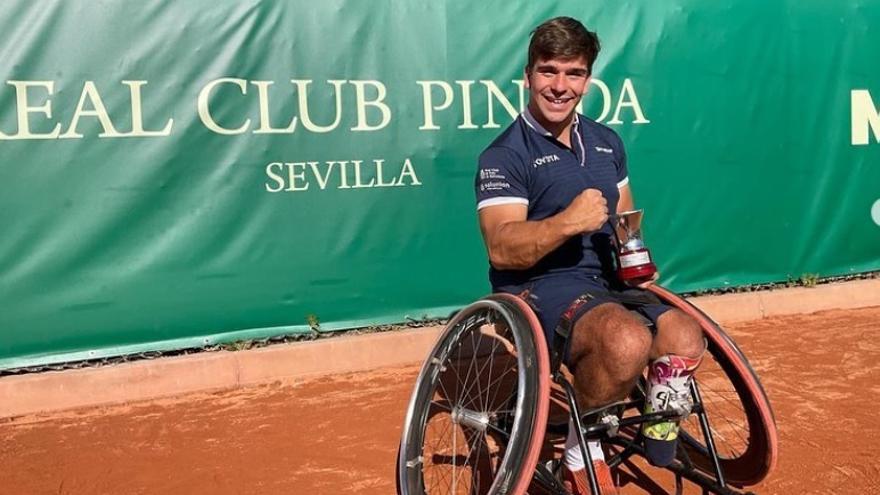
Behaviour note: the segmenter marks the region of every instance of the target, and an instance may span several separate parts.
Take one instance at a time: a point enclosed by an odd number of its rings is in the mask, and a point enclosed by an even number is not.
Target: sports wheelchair
[[[753,369],[731,338],[707,315],[674,293],[655,285],[650,288],[660,299],[694,317],[701,324],[709,347],[689,390],[693,403],[690,414],[682,418],[676,410],[644,414],[645,381],[642,377],[627,400],[590,411],[578,410],[573,387],[561,358],[567,337],[560,326],[549,350],[536,315],[524,300],[509,294],[493,294],[467,306],[451,319],[422,367],[407,410],[397,460],[397,486],[399,495],[445,494],[520,494],[531,493],[567,494],[557,474],[561,464],[558,445],[565,439],[570,417],[581,427],[578,437],[584,458],[590,459],[586,447],[587,439],[600,439],[608,451],[607,462],[613,469],[636,455],[644,455],[640,434],[642,422],[662,420],[680,420],[679,445],[675,461],[665,468],[675,473],[677,494],[682,490],[682,478],[697,484],[706,493],[733,495],[763,480],[775,466],[778,449],[778,435],[770,403]],[[595,472],[587,461],[589,481],[594,495],[599,495]]]

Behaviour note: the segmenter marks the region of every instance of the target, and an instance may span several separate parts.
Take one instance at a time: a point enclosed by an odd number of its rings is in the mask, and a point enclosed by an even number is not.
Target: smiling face
[[[530,93],[529,110],[538,122],[557,137],[572,124],[576,107],[587,89],[590,78],[587,63],[584,57],[566,60],[562,59],[538,60],[531,67],[526,69],[525,84]]]

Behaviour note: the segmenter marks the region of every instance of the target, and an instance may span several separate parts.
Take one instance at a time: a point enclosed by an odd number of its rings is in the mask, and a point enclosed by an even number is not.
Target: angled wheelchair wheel
[[[754,371],[741,351],[725,332],[707,315],[691,304],[668,290],[653,285],[650,290],[667,303],[680,309],[696,319],[702,327],[708,343],[708,352],[695,375],[721,467],[728,482],[740,486],[753,485],[763,480],[775,466],[778,450],[778,434],[773,413],[768,399]],[[693,464],[703,472],[714,473],[713,463],[697,415],[691,415],[681,426],[681,444]]]
[[[466,307],[451,320],[423,365],[408,407],[400,444],[397,467],[398,493],[403,495],[442,494],[524,494],[534,474],[547,422],[550,380],[548,354],[541,327],[531,309],[520,299],[511,295],[497,294],[480,300]]]

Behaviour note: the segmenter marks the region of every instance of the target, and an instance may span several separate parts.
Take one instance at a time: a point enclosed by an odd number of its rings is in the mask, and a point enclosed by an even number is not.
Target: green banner
[[[284,2],[7,0],[0,15],[0,227],[0,369],[299,332],[321,331],[442,316],[488,291],[487,264],[476,221],[473,179],[477,155],[528,102],[521,77],[530,30],[546,18],[570,14],[598,32],[603,46],[582,111],[618,131],[627,145],[631,182],[638,206],[646,209],[645,234],[667,286],[680,291],[783,280],[810,272],[825,276],[880,270],[880,6],[877,2],[702,2],[685,0],[554,3],[444,0],[437,2]]]

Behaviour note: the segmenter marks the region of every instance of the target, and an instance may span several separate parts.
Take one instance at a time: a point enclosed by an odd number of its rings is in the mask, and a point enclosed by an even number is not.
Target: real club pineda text
[[[212,80],[201,87],[196,97],[197,116],[204,127],[219,135],[264,134],[291,134],[295,132],[328,133],[334,131],[366,132],[382,130],[392,122],[394,115],[385,84],[376,80],[329,80],[318,85],[307,79],[293,79],[284,84],[268,81],[225,77]],[[14,97],[0,100],[14,102],[16,131],[0,128],[0,140],[41,140],[98,138],[159,138],[172,135],[176,119],[157,117],[156,111],[144,111],[158,96],[145,80],[123,80],[119,84],[98,86],[94,81],[76,82],[78,93],[62,87],[72,84],[47,80],[7,80],[6,84]],[[490,129],[499,128],[525,108],[527,91],[521,80],[511,80],[518,96],[515,105],[493,80],[457,80],[452,83],[440,80],[415,81],[421,94],[419,131],[434,131],[453,126],[458,130]],[[593,98],[599,98],[601,111],[593,118],[610,125],[619,125],[626,121],[633,124],[649,124],[632,81],[626,77],[615,97],[607,84],[597,79],[591,80]],[[77,104],[63,115],[53,111],[53,103],[62,96],[55,88],[65,89],[66,95],[78,94]],[[332,95],[332,110],[322,108],[320,113],[325,122],[318,122],[310,108],[310,97]],[[272,123],[272,109],[287,107],[292,98],[297,102],[296,114]],[[356,110],[350,122],[343,122],[345,104],[353,104]],[[495,115],[499,106],[510,119]],[[72,101],[62,101],[59,107],[70,108]],[[484,102],[480,107],[475,106],[474,101]],[[150,122],[145,122],[145,114],[150,116]]]

